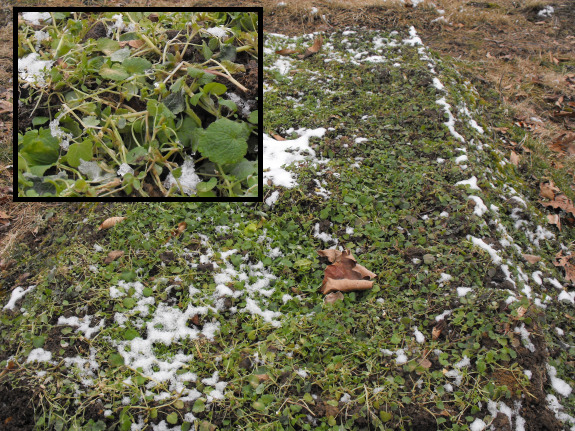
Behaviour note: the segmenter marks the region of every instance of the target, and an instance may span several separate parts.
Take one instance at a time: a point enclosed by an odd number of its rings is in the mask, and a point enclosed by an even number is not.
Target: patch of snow
[[[572,387],[568,383],[561,379],[557,377],[557,372],[556,368],[549,364],[546,365],[548,374],[550,378],[553,389],[562,396],[567,397],[572,393]]]
[[[266,205],[270,206],[270,207],[274,205],[277,201],[279,197],[280,192],[276,190],[266,199],[265,200]]]
[[[32,285],[25,289],[23,288],[18,286],[12,290],[10,299],[7,304],[2,308],[4,309],[13,310],[18,300],[25,296],[25,295],[36,287],[36,285]]]
[[[473,195],[469,196],[468,197],[469,200],[473,200],[475,202],[474,213],[476,215],[480,217],[482,217],[488,210],[487,206],[486,206],[481,198],[477,196],[471,196]]]
[[[51,360],[52,358],[52,353],[49,351],[47,351],[42,348],[36,348],[31,351],[26,361],[27,363],[35,361],[38,362],[47,362]]]
[[[474,290],[470,287],[458,287],[457,289],[457,293],[459,297],[467,296],[466,295],[470,292]]]
[[[311,137],[323,137],[326,131],[325,127],[312,130],[301,129],[296,132],[301,136],[295,140],[278,141],[264,134],[264,150],[263,154],[264,166],[264,180],[271,180],[274,184],[289,188],[294,187],[297,183],[294,175],[284,168],[296,162],[308,161],[312,163],[320,162],[315,158],[316,153],[310,146],[309,141]]]
[[[456,186],[459,185],[469,186],[471,190],[481,190],[477,185],[477,178],[474,176],[472,176],[469,180],[465,180],[455,183]]]
[[[202,181],[195,172],[195,166],[193,158],[186,158],[181,168],[181,176],[177,180],[171,172],[170,173],[164,182],[164,186],[167,190],[174,186],[178,187],[178,180],[181,187],[181,191],[188,195],[192,195],[196,194],[196,190],[197,184]]]

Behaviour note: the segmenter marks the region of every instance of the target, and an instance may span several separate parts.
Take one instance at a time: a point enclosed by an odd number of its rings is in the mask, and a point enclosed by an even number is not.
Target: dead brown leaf
[[[339,291],[335,292],[332,292],[326,295],[323,302],[331,304],[334,303],[339,300],[343,300],[344,298],[343,294]]]
[[[553,181],[549,181],[548,183],[540,183],[540,196],[548,199],[552,200],[555,198],[555,194],[561,190],[555,186]]]
[[[565,195],[561,193],[562,194],[557,194],[551,202],[543,202],[539,201],[540,204],[547,207],[551,206],[556,209],[558,208],[568,213],[575,215],[575,208],[572,201]]]
[[[575,283],[575,255],[571,254],[572,255],[563,255],[563,251],[559,251],[556,255],[553,264],[558,267],[563,267],[565,271],[565,277],[566,281],[571,281],[569,282]],[[569,262],[573,259],[574,263]]]
[[[534,264],[540,261],[541,259],[541,257],[536,255],[523,254],[522,256],[528,263],[533,264]]]
[[[105,260],[104,259],[104,264],[108,264],[116,260],[122,256],[123,256],[125,252],[120,250],[115,250],[110,252],[109,252]]]
[[[548,214],[547,216],[549,223],[557,226],[559,230],[560,232],[561,230],[561,223],[560,218],[558,214]]]
[[[283,50],[279,50],[275,51],[276,54],[284,56],[291,55],[297,53],[297,51],[293,49],[281,49]]]
[[[567,132],[562,134],[555,138],[550,146],[551,150],[564,154],[568,154],[572,155],[575,154],[575,133],[571,132]]]
[[[107,229],[114,226],[118,223],[127,218],[125,217],[112,217],[107,219],[99,226],[98,230]]]
[[[281,136],[276,134],[272,134],[271,136],[276,140],[279,141],[285,141],[286,139]]]
[[[332,264],[327,266],[324,272],[324,278],[320,290],[324,295],[334,291],[345,292],[370,289],[374,285],[371,279],[377,276],[363,266],[358,264],[348,249],[342,252],[331,249],[329,250],[319,250],[318,254],[327,258]]]
[[[510,162],[516,166],[518,166],[519,165],[520,157],[515,151],[511,151],[510,158]]]
[[[298,55],[298,58],[303,59],[312,56],[318,52],[319,52],[323,44],[323,38],[321,34],[319,37],[320,38],[316,38],[312,46],[307,48],[305,52],[302,54]]]

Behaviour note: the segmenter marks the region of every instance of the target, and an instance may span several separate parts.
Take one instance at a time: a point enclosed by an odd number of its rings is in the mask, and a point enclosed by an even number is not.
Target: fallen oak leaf
[[[318,52],[319,52],[323,44],[323,38],[321,34],[319,37],[320,38],[316,38],[312,46],[307,48],[305,52],[302,54],[298,55],[299,60],[300,59],[304,59],[308,57],[312,56]]]
[[[107,229],[114,226],[118,223],[127,218],[125,217],[113,217],[106,219],[98,228],[98,230]]]
[[[511,151],[510,156],[510,161],[513,165],[518,166],[520,161],[520,157],[515,151]]]
[[[570,199],[565,195],[561,193],[555,196],[554,200],[550,202],[545,202],[539,201],[540,204],[547,207],[550,206],[556,209],[558,208],[568,213],[575,215],[575,207]]]

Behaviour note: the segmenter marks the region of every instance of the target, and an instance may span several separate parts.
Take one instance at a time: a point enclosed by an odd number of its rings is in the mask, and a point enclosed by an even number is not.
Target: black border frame
[[[138,197],[128,198],[97,197],[93,198],[73,197],[23,197],[17,195],[18,187],[17,181],[18,177],[18,133],[17,120],[18,104],[16,104],[16,125],[13,129],[13,202],[159,202],[263,202],[263,36],[263,7],[47,7],[43,8],[29,7],[14,7],[13,9],[13,62],[17,64],[18,58],[18,14],[22,12],[86,12],[90,13],[99,12],[139,12],[143,11],[158,12],[225,12],[229,11],[252,12],[258,13],[258,50],[260,54],[258,58],[258,77],[259,83],[258,96],[259,100],[258,117],[258,126],[259,130],[258,141],[258,196],[249,198],[173,197],[153,198]],[[13,92],[17,95],[18,75],[18,68],[13,67]]]

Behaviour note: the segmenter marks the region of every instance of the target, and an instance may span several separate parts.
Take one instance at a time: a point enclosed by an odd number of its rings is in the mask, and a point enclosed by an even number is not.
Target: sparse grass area
[[[544,241],[538,233],[551,229],[536,202],[539,191],[525,182],[519,170],[529,168],[536,177],[550,167],[533,152],[518,169],[506,161],[490,123],[509,129],[509,139],[520,139],[523,133],[502,112],[488,111],[484,100],[449,62],[432,53],[402,43],[408,35],[365,32],[361,35],[326,34],[322,53],[304,60],[291,59],[291,73],[272,69],[276,54],[266,55],[265,132],[293,138],[290,128],[329,128],[323,138],[312,141],[314,150],[326,163],[294,166],[300,186],[290,189],[266,187],[266,196],[277,190],[281,197],[271,208],[260,204],[124,204],[61,208],[38,225],[37,235],[14,247],[15,264],[5,271],[0,287],[37,285],[12,311],[4,311],[0,318],[0,367],[8,368],[2,380],[6,393],[34,399],[35,414],[27,414],[44,430],[64,424],[91,429],[130,429],[132,424],[166,424],[188,427],[193,415],[202,429],[467,429],[477,418],[502,429],[506,422],[488,411],[488,402],[522,403],[520,414],[531,426],[558,430],[564,427],[547,407],[546,395],[553,392],[545,365],[556,367],[558,377],[573,386],[572,304],[560,301],[552,279],[564,280],[562,272],[552,264],[561,242],[573,251],[574,232],[567,229]],[[318,291],[325,270],[315,250],[336,246],[336,240],[318,239],[320,233],[337,239],[337,245],[351,249],[360,263],[378,275],[373,290],[346,294],[342,301],[327,305]],[[380,37],[389,63],[351,63],[351,52],[370,52],[369,36]],[[267,37],[267,49],[310,46],[311,40]],[[449,103],[464,144],[443,124],[450,118],[437,100],[442,97]],[[52,363],[26,362],[31,351],[41,348],[52,353]],[[109,230],[97,231],[98,224],[111,215],[127,218]],[[84,330],[60,320],[93,316]],[[574,400],[556,394],[568,414],[575,415]],[[520,252],[541,255],[542,261],[532,266],[524,261]],[[481,191],[455,185],[474,176]],[[468,196],[477,194],[488,209],[483,217],[476,214],[480,204]],[[106,256],[113,250],[125,251],[123,256],[105,264]],[[495,253],[472,244],[472,237],[483,239]],[[438,90],[432,78],[439,77],[447,91]],[[483,135],[468,121],[473,117],[485,131]],[[331,193],[328,199],[318,195],[321,187]],[[541,286],[531,275],[541,270]],[[17,282],[23,271],[31,274],[25,281]],[[514,197],[514,188],[525,201],[525,206]],[[430,73],[429,60],[434,62],[437,75]],[[457,287],[472,288],[460,297]],[[523,338],[517,328],[525,328],[529,335]],[[183,221],[187,229],[175,234]]]

